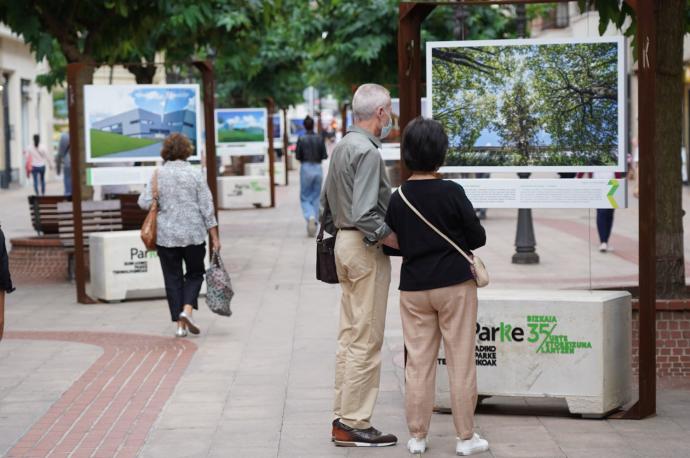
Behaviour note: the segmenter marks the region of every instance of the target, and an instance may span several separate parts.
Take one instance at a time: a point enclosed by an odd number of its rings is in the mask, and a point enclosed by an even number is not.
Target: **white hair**
[[[355,121],[366,120],[370,119],[380,107],[387,107],[391,102],[389,91],[384,87],[380,85],[372,83],[360,85],[353,97],[352,106],[353,116]]]

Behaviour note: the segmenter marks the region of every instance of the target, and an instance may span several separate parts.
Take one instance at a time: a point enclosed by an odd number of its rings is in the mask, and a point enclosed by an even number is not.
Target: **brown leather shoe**
[[[333,442],[335,441],[336,429],[336,425],[339,421],[339,419],[335,419],[332,423],[332,434],[331,441]]]
[[[333,421],[333,441],[336,446],[357,447],[377,447],[392,446],[397,443],[397,437],[391,434],[383,434],[372,426],[366,429],[357,429],[349,427],[338,420]]]

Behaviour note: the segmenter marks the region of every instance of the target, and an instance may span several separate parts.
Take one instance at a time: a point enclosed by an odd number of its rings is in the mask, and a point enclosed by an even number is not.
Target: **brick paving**
[[[387,318],[380,393],[373,421],[378,428],[398,434],[401,442],[397,447],[375,450],[334,448],[329,439],[339,289],[314,280],[314,240],[306,238],[298,204],[297,175],[291,174],[291,186],[277,188],[277,209],[230,211],[220,213],[223,256],[237,290],[230,319],[212,315],[201,302],[197,318],[203,330],[201,337],[174,340],[164,300],[129,301],[117,304],[76,305],[73,286],[67,283],[18,282],[18,291],[7,298],[6,339],[0,343],[0,456],[274,457],[407,456],[403,400],[403,348],[396,287],[399,261],[395,259]],[[687,378],[661,378],[657,416],[643,421],[584,420],[570,415],[563,400],[495,397],[485,400],[477,413],[477,429],[491,441],[491,451],[481,456],[512,457],[687,457],[690,446],[690,385]],[[612,240],[616,252],[598,253],[593,210],[534,210],[539,266],[511,265],[516,210],[489,210],[485,224],[490,244],[478,252],[490,267],[493,288],[586,288],[635,284],[637,276],[637,211],[634,198],[630,209],[617,211]],[[24,188],[0,193],[0,220],[8,237],[32,236]],[[453,456],[454,436],[448,415],[433,415],[428,457]],[[49,189],[59,189],[58,183],[49,183]]]
[[[104,353],[52,406],[17,443],[8,453],[7,457],[72,456],[93,456],[134,457],[142,446],[149,431],[188,365],[196,349],[196,345],[188,340],[129,334],[78,332],[20,332],[7,332],[5,338],[13,339],[75,342],[100,346]]]

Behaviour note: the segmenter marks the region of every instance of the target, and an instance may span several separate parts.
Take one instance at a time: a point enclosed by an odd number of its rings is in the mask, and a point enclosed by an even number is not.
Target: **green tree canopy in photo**
[[[480,135],[481,131],[489,125],[496,115],[496,98],[492,88],[501,83],[498,50],[494,49],[469,48],[435,48],[432,56],[439,61],[433,68],[433,100],[434,112],[433,117],[443,123],[449,135],[451,146],[464,150],[471,149]]]
[[[531,149],[536,145],[538,132],[540,127],[538,115],[533,110],[535,102],[532,92],[525,81],[519,78],[503,96],[502,104],[499,110],[499,117],[494,121],[493,125],[498,132],[504,146],[514,147],[520,157],[520,166],[529,164]]]
[[[605,43],[584,44],[565,44],[534,47],[533,57],[526,60],[526,67],[536,76],[532,79],[537,103],[536,108],[541,114],[545,130],[551,135],[554,147],[567,150],[586,162],[589,156],[591,165],[612,164],[617,163],[618,129],[618,104],[617,47],[613,44]]]
[[[444,124],[449,134],[451,146],[449,165],[613,165],[617,164],[618,108],[617,47],[616,43],[583,43],[579,44],[517,45],[473,47],[434,48],[432,63],[434,117]],[[501,139],[502,151],[475,144],[483,132],[496,134]],[[539,137],[549,139],[546,145],[539,145]]]

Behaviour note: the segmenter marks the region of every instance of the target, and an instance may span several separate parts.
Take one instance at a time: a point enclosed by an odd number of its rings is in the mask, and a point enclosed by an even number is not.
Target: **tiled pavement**
[[[296,174],[289,188],[278,188],[278,209],[221,212],[223,253],[237,290],[232,318],[218,317],[203,309],[197,314],[204,333],[198,338],[174,340],[163,300],[90,305],[75,305],[73,287],[67,284],[23,285],[7,299],[7,338],[0,343],[0,453],[9,456],[278,457],[405,456],[406,432],[402,399],[402,342],[394,278],[390,295],[380,394],[374,418],[377,427],[398,434],[402,443],[396,447],[376,450],[336,448],[329,442],[338,288],[314,281],[313,239],[306,239],[297,201]],[[690,456],[690,383],[678,382],[676,388],[659,391],[659,416],[643,421],[585,420],[569,416],[562,400],[492,398],[485,401],[477,416],[477,429],[491,441],[492,450],[483,456],[570,457],[685,457]],[[615,253],[599,254],[595,242],[594,211],[534,211],[540,266],[510,265],[515,226],[515,210],[490,210],[486,225],[490,244],[479,252],[490,268],[493,287],[531,287],[546,284],[554,288],[586,288],[592,286],[630,284],[636,280],[636,209],[617,211],[613,239]],[[0,220],[9,237],[30,233],[24,189],[0,193]],[[429,457],[452,456],[454,436],[449,416],[433,415]]]

